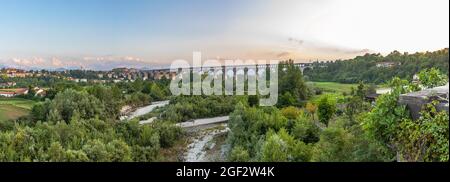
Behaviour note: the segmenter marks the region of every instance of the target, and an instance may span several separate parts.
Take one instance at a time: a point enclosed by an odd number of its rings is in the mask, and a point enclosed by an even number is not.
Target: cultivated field
[[[35,103],[34,101],[24,99],[16,98],[0,98],[0,121],[11,120],[13,120],[26,115],[29,113],[32,107]]]

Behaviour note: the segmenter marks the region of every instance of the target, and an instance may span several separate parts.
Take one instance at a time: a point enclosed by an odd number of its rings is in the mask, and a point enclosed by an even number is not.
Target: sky
[[[145,67],[150,68],[168,65],[176,59],[192,60],[192,51],[200,51],[203,59],[231,59],[278,60],[293,59],[299,62],[326,60],[346,59],[367,53],[379,53],[386,54],[394,50],[403,52],[432,51],[449,47],[449,0],[281,0],[2,0],[0,7],[0,65],[24,68],[70,68],[109,69],[113,67]]]

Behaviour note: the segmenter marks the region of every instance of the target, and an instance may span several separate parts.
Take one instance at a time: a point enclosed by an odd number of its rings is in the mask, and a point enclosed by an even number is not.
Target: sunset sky
[[[27,68],[41,67],[46,68],[75,67],[80,66],[96,69],[104,69],[114,66],[126,66],[147,67],[168,65],[175,59],[192,60],[192,51],[201,51],[204,59],[210,58],[227,59],[276,59],[281,60],[291,58],[297,61],[346,59],[369,52],[380,52],[385,54],[394,50],[411,52],[420,51],[432,51],[449,47],[449,0],[282,0],[139,0],[2,0],[0,6],[0,66],[13,66]]]

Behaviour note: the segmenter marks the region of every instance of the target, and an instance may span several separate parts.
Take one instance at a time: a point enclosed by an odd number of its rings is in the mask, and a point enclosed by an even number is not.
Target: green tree
[[[53,142],[49,148],[47,153],[50,158],[49,161],[52,162],[61,162],[65,161],[66,153],[61,144],[57,142]]]
[[[286,102],[280,105],[281,106],[297,105],[300,106],[301,102],[306,100],[310,97],[311,93],[304,80],[302,72],[299,67],[295,66],[293,59],[288,61],[282,62],[278,65],[279,82],[279,92],[283,97],[288,92],[292,96],[293,100],[288,97],[279,99]]]
[[[95,97],[84,92],[78,92],[74,90],[68,89],[56,95],[55,99],[53,99],[49,105],[49,110],[48,108],[49,116],[48,120],[57,122],[61,119],[67,122],[69,122],[72,117],[75,113],[78,113],[80,117],[86,119],[93,118],[97,116],[104,117],[104,113],[105,109],[103,104]]]
[[[328,126],[328,124],[331,118],[332,118],[336,111],[336,102],[335,100],[330,98],[330,96],[326,95],[325,95],[321,97],[318,103],[318,111],[319,121],[323,123]]]
[[[229,161],[234,162],[247,162],[251,159],[250,158],[249,154],[247,150],[240,146],[236,146],[230,151]]]
[[[341,162],[344,161],[353,161],[352,154],[352,149],[353,147],[352,142],[353,136],[343,129],[342,128],[328,127],[321,133],[319,142],[314,146],[313,161]]]
[[[277,104],[281,107],[291,106],[296,104],[296,99],[290,92],[286,92],[280,97],[279,102],[279,104]]]
[[[292,134],[295,138],[304,142],[305,143],[315,143],[319,141],[320,129],[313,121],[305,117],[299,117],[295,122],[294,128],[292,130]]]
[[[132,160],[132,152],[129,146],[124,142],[120,140],[114,140],[112,141],[106,145],[106,149],[109,154],[109,157],[110,161],[115,162],[128,162]]]
[[[80,150],[67,150],[66,152],[66,156],[67,162],[88,162],[89,160],[88,156],[82,151]]]
[[[101,140],[95,139],[94,140],[90,140],[84,145],[82,149],[83,151],[90,160],[91,161],[102,162],[106,162],[110,161],[109,155],[105,145]]]
[[[301,112],[298,108],[291,106],[284,108],[281,110],[281,112],[283,115],[285,117],[289,119],[295,119],[300,116]]]
[[[434,106],[439,102],[435,101],[427,105],[421,112],[422,117],[415,121],[408,119],[405,120],[400,124],[397,139],[397,146],[401,159],[399,160],[414,161],[421,161],[448,162],[449,158],[449,115],[444,111],[438,112]]]
[[[423,70],[418,74],[420,82],[424,87],[429,88],[445,85],[448,81],[448,77],[440,72],[439,70],[435,68],[430,68],[432,69],[427,69]]]

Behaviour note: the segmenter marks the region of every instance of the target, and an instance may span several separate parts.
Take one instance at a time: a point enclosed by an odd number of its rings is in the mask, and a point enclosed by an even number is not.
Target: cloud
[[[303,45],[304,41],[304,40],[292,38],[293,37],[289,37],[288,40],[289,42],[299,45]]]
[[[292,55],[290,52],[282,52],[276,55],[278,59],[279,58],[284,58],[288,57]]]
[[[353,55],[358,54],[363,54],[368,53],[371,51],[368,49],[355,49],[342,47],[332,46],[325,46],[323,47],[318,47],[318,50],[320,50],[326,53],[343,54]]]

